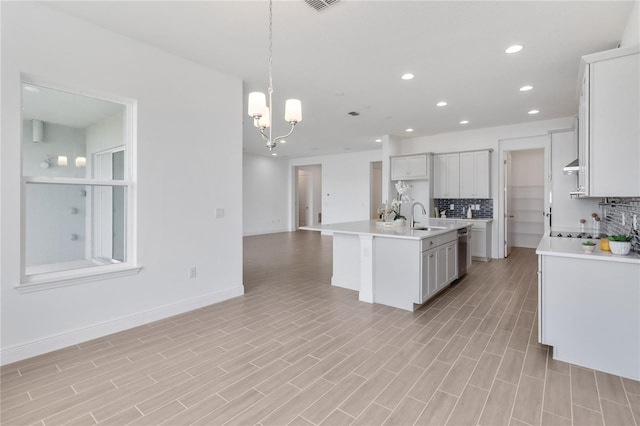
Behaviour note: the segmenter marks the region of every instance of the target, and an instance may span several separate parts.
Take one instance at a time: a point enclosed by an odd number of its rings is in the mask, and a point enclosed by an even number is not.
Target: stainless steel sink
[[[446,227],[438,227],[432,226],[428,227],[422,226],[415,226],[411,229],[413,230],[430,231],[434,231],[438,230],[447,229]]]

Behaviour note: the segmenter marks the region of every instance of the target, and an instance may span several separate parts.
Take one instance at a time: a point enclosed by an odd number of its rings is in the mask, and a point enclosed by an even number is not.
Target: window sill
[[[81,284],[96,281],[115,278],[137,274],[142,268],[142,266],[124,265],[110,265],[106,266],[80,270],[57,272],[27,276],[23,278],[23,282],[14,286],[17,291],[22,294]]]

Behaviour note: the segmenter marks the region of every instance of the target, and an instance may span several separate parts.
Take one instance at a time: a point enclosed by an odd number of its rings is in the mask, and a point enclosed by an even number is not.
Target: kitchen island
[[[420,226],[428,229],[416,230],[404,225],[387,224],[376,221],[361,221],[300,228],[308,230],[319,230],[333,235],[333,273],[331,285],[351,289],[359,292],[359,300],[370,303],[379,303],[410,311],[438,293],[458,277],[457,262],[457,229],[469,228],[471,224],[432,219],[427,222],[421,222]]]
[[[559,360],[606,372],[635,380],[640,380],[640,255],[634,253],[624,256],[600,250],[599,243],[594,253],[585,253],[582,249],[581,240],[544,236],[537,249],[538,259],[538,336],[540,343],[553,346],[553,358]]]

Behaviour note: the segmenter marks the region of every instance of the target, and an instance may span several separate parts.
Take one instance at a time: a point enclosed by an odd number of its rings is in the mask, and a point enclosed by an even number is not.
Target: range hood
[[[579,163],[578,159],[577,159],[566,165],[563,169],[563,174],[569,175],[578,174],[579,170]]]

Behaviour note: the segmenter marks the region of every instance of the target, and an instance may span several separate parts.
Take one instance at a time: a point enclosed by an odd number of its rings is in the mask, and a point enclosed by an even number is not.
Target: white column
[[[359,300],[364,302],[373,303],[374,301],[373,278],[373,248],[373,236],[367,235],[360,235],[360,283]]]

